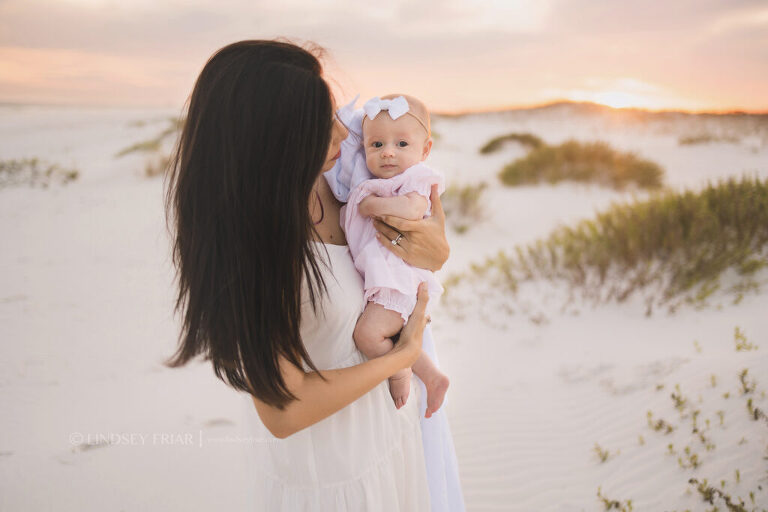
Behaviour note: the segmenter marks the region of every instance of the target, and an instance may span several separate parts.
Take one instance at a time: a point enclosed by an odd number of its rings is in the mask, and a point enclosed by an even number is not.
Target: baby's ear
[[[430,153],[433,142],[431,137],[430,137],[425,141],[424,145],[422,157],[422,160],[426,159]]]

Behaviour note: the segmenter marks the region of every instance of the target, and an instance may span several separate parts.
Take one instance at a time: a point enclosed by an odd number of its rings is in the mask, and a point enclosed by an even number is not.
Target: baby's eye
[[[376,141],[372,143],[372,145],[374,148],[378,148],[382,147],[383,143],[379,141]]]
[[[399,147],[404,147],[408,146],[408,142],[404,141],[400,141],[398,144]]]

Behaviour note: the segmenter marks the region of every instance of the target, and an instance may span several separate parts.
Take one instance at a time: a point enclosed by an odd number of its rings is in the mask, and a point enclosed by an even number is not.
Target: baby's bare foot
[[[410,384],[412,372],[411,368],[407,368],[397,372],[390,377],[389,380],[390,393],[397,409],[401,408],[407,401],[410,389]]]
[[[448,377],[440,372],[437,372],[434,377],[425,382],[425,386],[427,391],[427,407],[425,413],[425,418],[430,418],[432,414],[438,410],[442,404],[447,390],[450,383]]]

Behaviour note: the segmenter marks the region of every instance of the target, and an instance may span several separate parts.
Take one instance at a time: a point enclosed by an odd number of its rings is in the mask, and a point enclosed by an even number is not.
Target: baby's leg
[[[425,385],[427,392],[427,407],[425,413],[425,418],[429,418],[435,412],[439,409],[442,404],[447,390],[450,383],[448,377],[437,368],[431,358],[422,350],[420,356],[414,364],[412,368],[414,373],[420,378]]]
[[[386,354],[393,348],[394,344],[391,338],[403,328],[404,321],[400,313],[389,310],[378,304],[369,301],[356,325],[353,336],[358,349],[370,359]],[[401,407],[406,403],[410,389],[410,377],[412,372],[410,367],[397,372],[389,378],[390,392],[397,408]]]
[[[366,355],[369,359],[378,357],[390,351],[394,345],[391,338],[401,330],[404,324],[402,316],[397,312],[389,310],[380,305],[373,302],[368,302],[355,327],[353,336],[358,349]]]

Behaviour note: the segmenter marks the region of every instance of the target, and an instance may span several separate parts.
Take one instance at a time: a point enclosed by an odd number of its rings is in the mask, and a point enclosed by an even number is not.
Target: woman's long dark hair
[[[217,51],[205,65],[190,96],[186,120],[169,168],[165,200],[166,221],[172,225],[173,257],[179,289],[174,311],[183,311],[178,350],[164,365],[180,367],[199,354],[212,361],[215,375],[226,383],[281,409],[295,397],[287,388],[280,371],[278,355],[302,369],[302,359],[316,372],[300,337],[301,287],[304,278],[313,307],[325,287],[310,239],[314,230],[308,209],[310,193],[326,159],[331,137],[333,112],[330,91],[322,76],[322,68],[317,58],[307,50],[287,42],[254,40],[233,43]]]

